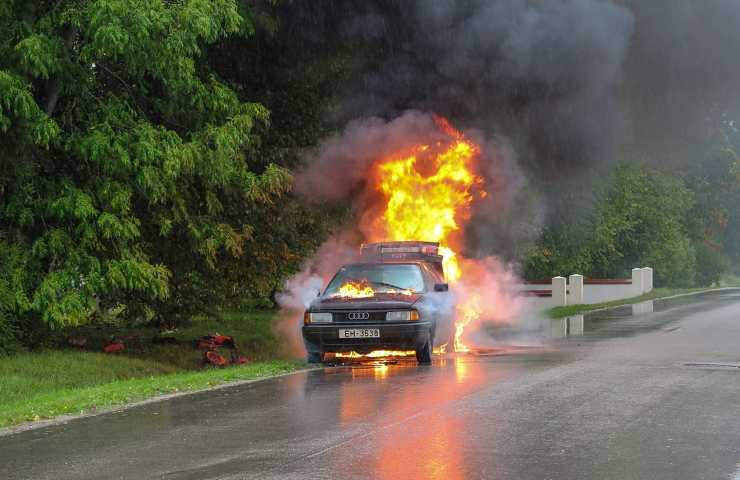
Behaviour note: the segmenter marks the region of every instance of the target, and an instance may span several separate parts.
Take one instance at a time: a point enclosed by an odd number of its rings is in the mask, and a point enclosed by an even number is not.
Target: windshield
[[[410,264],[377,264],[373,265],[352,265],[341,268],[327,287],[324,295],[340,295],[346,285],[357,285],[368,293],[362,296],[371,296],[375,293],[405,293],[422,292],[424,288],[423,276],[418,265]]]

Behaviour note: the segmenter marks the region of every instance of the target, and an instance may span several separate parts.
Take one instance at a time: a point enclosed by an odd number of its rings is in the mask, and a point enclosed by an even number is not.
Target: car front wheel
[[[432,360],[432,350],[433,340],[430,336],[424,346],[419,349],[416,349],[415,353],[416,357],[418,363],[426,365],[431,364]]]

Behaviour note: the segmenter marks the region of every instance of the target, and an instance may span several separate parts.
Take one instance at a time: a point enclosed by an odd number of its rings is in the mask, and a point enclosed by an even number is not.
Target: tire
[[[322,362],[323,360],[323,353],[321,352],[308,352],[307,357],[307,363],[312,364],[317,364]]]
[[[423,365],[427,365],[431,364],[432,360],[432,351],[433,339],[430,335],[428,340],[422,348],[415,351],[415,353],[418,364]]]

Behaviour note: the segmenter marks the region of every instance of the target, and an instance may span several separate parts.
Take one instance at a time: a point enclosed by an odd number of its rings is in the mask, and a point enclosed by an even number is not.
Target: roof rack
[[[402,260],[421,260],[441,264],[443,258],[439,253],[439,242],[410,241],[391,241],[363,244],[361,247],[361,256],[365,259],[369,259],[377,261]]]

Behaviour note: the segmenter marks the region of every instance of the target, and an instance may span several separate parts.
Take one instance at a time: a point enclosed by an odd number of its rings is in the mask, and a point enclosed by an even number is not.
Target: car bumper
[[[402,323],[379,323],[367,324],[342,323],[303,325],[302,331],[306,349],[310,352],[340,352],[355,351],[359,353],[366,353],[373,350],[382,349],[405,349],[409,350],[418,349],[424,346],[426,342],[430,340],[430,322],[404,322]],[[372,329],[378,328],[380,332],[380,338],[339,338],[339,330],[347,328]]]

